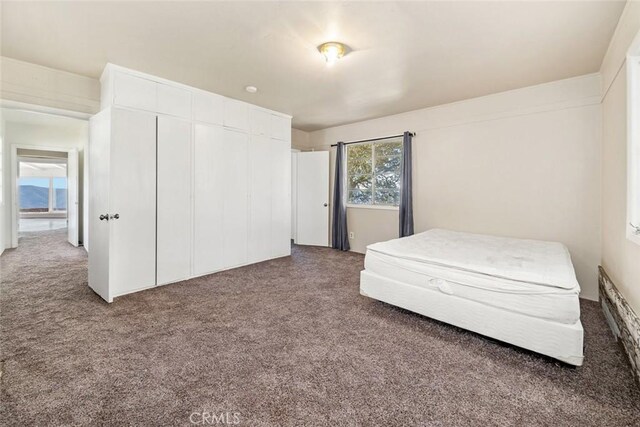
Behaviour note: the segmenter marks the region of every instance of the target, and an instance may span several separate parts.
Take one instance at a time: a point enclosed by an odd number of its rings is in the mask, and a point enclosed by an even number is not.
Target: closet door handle
[[[324,203],[323,206],[326,207],[329,205],[326,203]]]
[[[108,221],[109,220],[109,216],[108,214],[104,215],[106,214],[101,214],[99,217],[100,220],[103,221],[101,220],[106,220]]]
[[[110,217],[109,219],[119,219],[119,214],[116,214],[111,216]]]

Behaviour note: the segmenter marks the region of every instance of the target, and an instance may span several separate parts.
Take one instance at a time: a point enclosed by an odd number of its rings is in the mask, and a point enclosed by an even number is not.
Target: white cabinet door
[[[291,251],[290,239],[291,229],[291,176],[291,165],[290,144],[276,139],[270,139],[271,153],[271,170],[272,176],[271,183],[272,205],[271,250],[272,257],[278,257],[290,255]]]
[[[184,89],[163,84],[157,84],[157,111],[164,114],[191,119],[191,93]]]
[[[157,284],[161,285],[189,278],[191,274],[191,239],[192,231],[191,208],[191,181],[192,177],[191,158],[191,122],[179,119],[159,115],[157,127]]]
[[[297,220],[296,243],[303,245],[328,246],[329,224],[329,151],[319,151],[317,152],[301,152],[297,154]]]
[[[114,77],[114,98],[113,102],[117,105],[150,111],[156,111],[157,105],[157,83],[146,79],[119,72]]]
[[[156,114],[114,108],[112,114],[110,165],[109,175],[110,185],[109,201],[110,253],[110,288],[112,297],[155,286],[156,278]],[[94,211],[93,215],[103,213]],[[95,238],[93,242],[94,248],[96,244]]]
[[[226,178],[224,174],[225,150],[224,132],[222,127],[199,124],[194,124],[194,199],[193,203],[194,215],[193,239],[194,269],[194,275],[201,275],[219,270],[224,267],[223,258],[223,203],[225,192]]]
[[[291,141],[291,121],[289,118],[280,116],[279,115],[271,114],[271,137],[277,139],[285,141]]]
[[[268,137],[253,135],[250,140],[250,172],[251,177],[250,194],[250,215],[248,254],[249,262],[258,262],[271,258],[272,192],[272,171],[274,167],[272,163],[272,148]]]
[[[202,92],[195,92],[193,95],[193,119],[196,121],[222,125],[224,116],[223,97],[215,94]]]
[[[251,108],[251,133],[254,135],[263,135],[268,137],[270,135],[271,119],[271,114],[264,110],[257,108]]]
[[[227,98],[224,98],[224,126],[226,127],[243,130],[249,130],[249,105],[243,102]]]
[[[249,185],[248,154],[248,138],[247,134],[231,130],[224,129],[224,156],[223,160],[224,180],[223,186],[224,190],[224,195],[223,199],[224,211],[223,215],[224,221],[223,241],[224,253],[223,258],[225,267],[232,267],[245,264],[247,260],[248,228],[248,197]]]
[[[109,286],[109,222],[99,219],[100,215],[108,213],[109,207],[109,195],[110,143],[111,109],[105,109],[91,118],[89,124],[89,157],[88,162],[91,166],[89,170],[89,210],[88,221],[84,226],[89,229],[92,240],[88,263],[88,285],[101,297],[108,302],[112,301]]]

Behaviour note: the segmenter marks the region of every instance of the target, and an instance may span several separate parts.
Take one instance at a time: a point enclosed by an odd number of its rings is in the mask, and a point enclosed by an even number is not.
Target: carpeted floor
[[[1,258],[1,317],[2,401],[0,417],[1,425],[107,425],[190,425],[190,421],[216,423],[210,414],[229,415],[223,421],[240,421],[241,425],[425,425],[436,426],[463,425],[640,426],[640,394],[622,354],[611,335],[597,303],[584,301],[582,306],[587,345],[585,366],[575,369],[529,352],[511,347],[358,295],[358,275],[364,257],[323,248],[295,248],[292,256],[119,298],[108,306],[87,287],[86,253],[65,243],[64,230],[26,234],[17,250],[8,250]]]

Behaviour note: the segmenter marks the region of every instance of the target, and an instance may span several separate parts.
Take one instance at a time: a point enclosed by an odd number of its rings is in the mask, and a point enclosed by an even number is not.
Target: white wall
[[[100,84],[98,80],[38,65],[0,56],[0,99],[51,107],[92,114],[99,111],[100,95]]]
[[[625,235],[626,225],[627,189],[627,116],[626,53],[633,39],[640,29],[640,2],[628,2],[621,18],[602,65],[601,71],[603,78],[603,130],[602,173],[603,186],[602,209],[602,265],[619,290],[636,313],[640,314],[640,246],[628,240]]]
[[[77,148],[79,152],[79,171],[80,191],[79,195],[80,217],[80,236],[82,240],[82,208],[83,204],[82,195],[84,161],[83,160],[84,145],[88,137],[88,122],[69,118],[60,118],[64,122],[72,121],[67,125],[47,125],[43,123],[34,123],[18,122],[5,120],[4,124],[2,177],[3,183],[3,199],[5,203],[2,209],[2,232],[5,247],[9,247],[11,243],[11,223],[12,219],[11,210],[11,145],[18,144],[65,149]]]
[[[600,259],[601,130],[600,75],[594,74],[368,121],[311,132],[311,147],[324,149],[336,142],[399,134],[407,130],[418,132],[413,145],[414,187],[414,212],[416,233],[435,227],[497,235],[558,241],[568,245],[582,290],[582,297],[597,299],[597,269]],[[356,234],[351,241],[352,250],[363,253],[368,243],[398,237],[398,211],[349,208],[349,230]]]
[[[297,149],[303,151],[311,149],[310,142],[310,134],[307,132],[298,129],[292,128],[292,149]]]

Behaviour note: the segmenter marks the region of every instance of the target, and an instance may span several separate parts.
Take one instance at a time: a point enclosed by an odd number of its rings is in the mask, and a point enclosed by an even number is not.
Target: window
[[[398,206],[400,201],[400,177],[402,157],[402,138],[392,138],[374,142],[348,145],[347,150],[347,168],[348,204],[359,206]]]
[[[627,114],[628,126],[628,166],[627,171],[628,175],[627,186],[627,234],[628,239],[640,244],[640,42],[636,42],[631,48],[627,57],[627,82],[628,110]]]
[[[19,179],[19,192],[20,212],[49,212],[50,179],[48,178],[24,177]]]
[[[67,208],[67,178],[63,177],[19,177],[19,209],[21,213],[39,213],[66,212]]]
[[[52,178],[53,196],[52,206],[54,211],[67,211],[67,178],[61,177],[55,177],[57,178]]]

